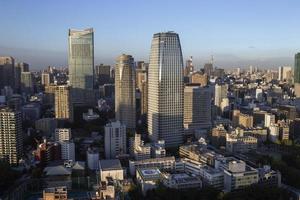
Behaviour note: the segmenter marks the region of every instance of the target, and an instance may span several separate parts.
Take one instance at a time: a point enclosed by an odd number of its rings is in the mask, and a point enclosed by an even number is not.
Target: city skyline
[[[169,1],[162,2],[154,1],[143,3],[137,1],[119,2],[95,2],[88,4],[75,3],[77,4],[60,3],[58,7],[54,1],[41,3],[30,1],[25,2],[17,1],[1,2],[0,6],[4,8],[0,15],[5,18],[1,29],[0,50],[1,55],[13,56],[17,61],[23,61],[29,63],[32,69],[41,69],[48,65],[57,66],[67,66],[67,53],[68,45],[65,39],[69,28],[82,29],[90,27],[95,29],[95,64],[103,63],[113,65],[115,56],[125,53],[132,55],[138,60],[149,60],[150,38],[155,32],[176,31],[181,37],[184,60],[193,55],[193,61],[197,68],[210,60],[210,56],[214,55],[216,66],[224,68],[233,67],[245,67],[251,65],[266,68],[272,67],[276,68],[282,65],[293,65],[294,54],[299,51],[300,42],[297,38],[300,32],[297,22],[297,9],[299,2],[292,0],[288,3],[284,2],[259,1],[243,2],[233,0],[225,3],[187,1],[173,3]],[[131,22],[132,28],[128,29],[122,24],[124,20]],[[85,11],[86,15],[80,15],[81,9]],[[21,29],[26,30],[26,34],[20,34]],[[152,11],[157,13],[153,16]],[[123,29],[122,33],[117,31]],[[285,13],[279,16],[278,13]]]

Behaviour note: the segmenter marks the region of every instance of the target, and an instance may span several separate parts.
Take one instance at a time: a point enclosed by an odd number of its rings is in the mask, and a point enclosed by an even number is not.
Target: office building
[[[209,89],[209,88],[202,87],[194,85],[186,85],[184,89],[184,128],[187,129],[191,130],[200,129],[209,129],[211,126],[211,93]]]
[[[236,190],[242,189],[251,185],[254,184],[258,183],[259,178],[258,175],[258,170],[253,168],[245,163],[244,161],[231,157],[227,157],[225,158],[221,158],[217,160],[216,161],[215,167],[219,169],[224,170],[224,189],[226,192],[230,192]]]
[[[14,111],[7,107],[5,107],[0,109],[0,159],[4,159],[5,160],[12,165],[17,165],[23,154],[23,143],[22,122],[22,117],[21,112],[17,111]]]
[[[10,86],[11,88],[15,88],[15,75],[14,62],[14,58],[10,57],[0,57],[0,90],[6,86]]]
[[[73,120],[73,108],[71,91],[71,87],[66,85],[60,85],[55,88],[55,118],[62,120],[67,120],[72,122]]]
[[[68,39],[69,43],[68,59],[69,71],[69,78],[70,84],[74,89],[72,93],[73,99],[75,103],[84,103],[88,101],[93,101],[90,98],[94,85],[94,32],[92,28],[88,29],[82,30],[77,30],[69,29]]]
[[[123,54],[117,58],[115,70],[115,104],[116,120],[118,120],[122,123],[125,124],[128,129],[134,130],[136,126],[136,101],[135,94],[136,90],[135,89],[135,73],[134,60],[132,56]]]
[[[163,171],[171,171],[175,169],[175,157],[173,156],[169,157],[157,158],[153,158],[144,160],[137,161],[129,160],[129,171],[131,175],[135,175],[137,169],[140,168],[140,169],[144,168],[148,168],[155,167]]]
[[[148,73],[148,132],[152,141],[156,141],[161,139],[165,141],[167,147],[180,145],[183,141],[183,61],[179,35],[173,32],[166,32],[154,34],[151,47],[150,61]]]
[[[200,189],[202,186],[202,182],[199,176],[195,176],[185,173],[178,173],[172,174],[168,173],[164,173],[163,176],[163,184],[167,187],[179,190],[187,189],[191,188]]]
[[[32,94],[34,93],[34,89],[35,83],[33,74],[30,72],[22,72],[21,75],[21,89],[22,93],[28,94]]]
[[[126,154],[127,151],[126,146],[126,125],[121,123],[120,121],[114,121],[116,122],[111,122],[105,125],[105,138],[104,136],[105,155],[107,159],[114,158],[115,158],[120,155],[125,154]]]
[[[147,114],[148,106],[148,84],[147,71],[143,69],[137,69],[136,72],[136,89],[137,87],[140,93],[140,113],[138,113],[142,116]]]
[[[214,104],[216,109],[216,113],[217,115],[221,115],[222,113],[222,109],[220,108],[225,106],[224,105],[222,107],[222,101],[223,103],[224,104],[227,99],[227,97],[228,85],[226,84],[216,84],[215,87],[215,95]]]
[[[100,85],[109,84],[111,81],[111,69],[110,65],[109,65],[99,64],[101,65],[96,65],[95,67],[95,71],[96,81],[98,85]]]

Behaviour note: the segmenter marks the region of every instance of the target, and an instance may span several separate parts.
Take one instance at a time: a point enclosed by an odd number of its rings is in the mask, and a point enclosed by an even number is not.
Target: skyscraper
[[[183,140],[183,60],[179,36],[177,33],[171,32],[164,32],[160,33],[154,34],[151,47],[148,82],[148,132],[152,141],[165,140],[167,147],[180,145]]]
[[[85,94],[92,91],[94,84],[94,37],[93,33],[94,33],[92,28],[88,29],[82,30],[75,30],[69,29],[69,49],[68,53],[69,53],[68,57],[69,67],[69,76],[70,84],[73,89],[73,98],[76,103],[83,103],[87,100],[89,100]]]
[[[300,96],[300,52],[296,54],[295,57],[294,73],[294,83],[295,95],[298,99]]]
[[[102,64],[95,66],[95,70],[96,80],[99,86],[100,85],[109,84],[111,82],[110,73],[111,69],[110,65],[105,65]]]
[[[300,52],[295,55],[295,59],[294,74],[294,83],[300,83]]]
[[[20,111],[14,111],[8,108],[9,107],[5,107],[1,109],[0,110],[0,159],[3,159],[7,161],[11,164],[13,165],[17,165],[20,158],[21,158],[23,150],[23,146],[22,125],[22,115]]]
[[[15,84],[15,81],[14,76],[15,78],[14,69],[14,58],[10,57],[0,57],[0,89],[4,88],[5,86],[9,86],[12,88],[14,88]]]
[[[127,128],[131,129],[135,129],[136,125],[136,110],[135,87],[135,75],[134,60],[132,56],[123,54],[117,58],[115,70],[115,105],[116,119],[120,121],[121,123],[125,124]]]
[[[65,120],[73,121],[73,107],[72,102],[71,87],[70,87],[66,85],[59,85],[61,86],[56,86],[55,91],[55,118]]]

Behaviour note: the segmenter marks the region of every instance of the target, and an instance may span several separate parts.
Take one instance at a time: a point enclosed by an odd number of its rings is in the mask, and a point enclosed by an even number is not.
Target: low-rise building
[[[179,189],[198,188],[199,190],[202,186],[202,182],[200,178],[201,177],[185,174],[187,173],[172,174],[166,173],[164,174],[163,175],[163,184],[168,187],[170,188]]]
[[[136,169],[139,168],[152,168],[154,167],[159,169],[163,171],[170,171],[174,170],[175,166],[175,157],[173,156],[171,157],[158,158],[154,158],[143,160],[137,161],[129,160],[129,170],[131,175],[133,175],[136,173]]]
[[[124,171],[119,160],[117,159],[113,159],[109,160],[100,160],[99,164],[100,168],[100,180],[102,181],[106,181],[109,177],[113,179],[114,180],[124,180]]]
[[[157,187],[157,182],[163,179],[163,178],[162,174],[158,168],[137,168],[136,173],[136,178],[138,183],[141,187],[142,193],[145,195],[147,191],[153,189]]]

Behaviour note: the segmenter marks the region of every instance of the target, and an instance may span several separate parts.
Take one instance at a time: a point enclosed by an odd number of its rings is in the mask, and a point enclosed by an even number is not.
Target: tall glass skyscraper
[[[294,74],[294,83],[300,83],[300,53],[298,53],[295,55],[295,59]]]
[[[72,95],[73,103],[87,103],[92,101],[93,97],[92,98],[93,93],[94,79],[94,33],[92,28],[88,29],[82,30],[75,30],[69,29],[69,53],[68,58],[69,66],[69,80],[72,87]]]
[[[149,80],[148,89],[148,133],[152,141],[164,140],[167,147],[180,145],[183,140],[183,60],[180,42],[178,34],[173,32],[164,32],[160,33],[154,34],[151,47],[148,82]]]

